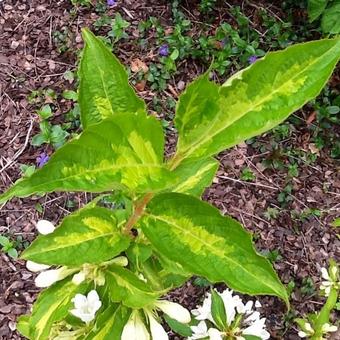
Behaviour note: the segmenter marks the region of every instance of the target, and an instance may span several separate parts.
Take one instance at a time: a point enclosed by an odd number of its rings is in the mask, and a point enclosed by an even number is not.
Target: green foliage
[[[15,247],[15,244],[8,238],[6,236],[0,235],[0,241],[1,251],[7,253],[11,258],[15,259],[18,257],[18,253]]]
[[[339,0],[308,0],[308,12],[309,20],[312,22],[322,16],[321,21],[321,27],[323,32],[326,33],[336,34],[340,33],[340,4]]]
[[[128,333],[132,327],[140,332],[148,332],[144,324],[154,325],[160,297],[192,276],[199,275],[212,282],[224,282],[234,289],[247,294],[267,294],[279,297],[289,304],[287,292],[267,259],[255,251],[250,234],[236,221],[230,217],[221,215],[218,210],[200,199],[205,187],[210,185],[217,171],[218,163],[212,157],[222,150],[272,128],[305,103],[319,93],[331,74],[340,56],[340,39],[318,41],[292,46],[283,51],[271,53],[244,70],[236,74],[221,86],[210,81],[207,73],[190,84],[178,100],[175,122],[179,136],[177,151],[172,159],[164,160],[164,138],[162,126],[155,118],[146,114],[146,105],[134,93],[123,67],[100,40],[87,30],[83,31],[85,46],[79,70],[80,81],[79,94],[80,117],[84,132],[58,149],[45,166],[17,182],[7,191],[0,195],[0,205],[14,197],[23,197],[55,191],[84,191],[104,194],[95,199],[86,207],[67,216],[56,230],[49,234],[38,237],[24,253],[22,258],[61,268],[44,271],[39,278],[54,274],[51,287],[41,293],[33,308],[32,316],[21,319],[18,328],[31,339],[47,339],[51,336],[64,335],[74,331],[82,339],[119,339],[123,331]],[[95,286],[102,302],[85,326],[69,313],[74,295],[88,292]],[[172,15],[182,22],[176,29],[180,41],[184,28],[191,25],[174,6]],[[179,59],[186,49],[176,45],[169,57]],[[184,334],[189,328],[169,320],[170,327]],[[214,315],[220,314],[220,302],[214,298]],[[64,96],[75,100],[75,92],[65,92]],[[177,322],[183,324],[189,321],[185,318]],[[43,116],[50,115],[46,107]],[[226,321],[222,318],[218,319],[221,324]]]
[[[108,36],[113,38],[113,42],[115,43],[122,39],[124,39],[128,37],[127,33],[124,30],[130,26],[130,24],[128,21],[124,20],[120,14],[121,13],[116,13],[115,17],[111,24],[111,30],[108,34]]]

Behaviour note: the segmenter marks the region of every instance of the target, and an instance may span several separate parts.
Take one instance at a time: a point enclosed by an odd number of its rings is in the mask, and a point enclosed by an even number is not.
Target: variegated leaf
[[[241,292],[254,295],[259,294],[277,295],[288,303],[287,293],[269,262],[263,257],[257,254],[253,247],[250,234],[244,230],[242,226],[232,218],[221,216],[218,210],[194,197],[181,194],[172,193],[156,195],[149,204],[146,212],[140,223],[143,232],[157,251],[170,260],[181,264],[183,268],[197,275],[205,276],[210,282],[226,282],[231,288]]]
[[[177,153],[172,164],[173,168],[186,158],[205,158],[237,144],[244,140],[265,132],[280,123],[309,100],[317,96],[329,78],[340,56],[340,38],[335,39],[323,40],[294,45],[283,51],[269,53],[262,59],[257,61],[253,65],[230,78],[224,85],[219,86],[209,81],[207,75],[202,76],[190,85],[180,98],[177,108],[175,123],[179,133],[179,140]]]
[[[79,93],[79,102],[81,113],[81,120],[84,130],[91,125],[96,123],[117,113],[135,112],[140,111],[145,112],[146,108],[145,104],[141,99],[137,97],[133,89],[128,83],[128,79],[127,74],[124,68],[118,60],[104,44],[103,42],[87,29],[83,29],[83,37],[85,41],[85,45],[80,64],[79,76],[80,80]]]
[[[122,233],[118,226],[113,212],[105,208],[97,207],[86,207],[66,217],[58,228],[53,233],[39,236],[24,252],[21,257],[38,263],[53,265],[77,266],[85,263],[99,263],[112,258],[118,255],[128,247],[130,243],[130,238]]]
[[[6,192],[0,196],[0,204],[5,202],[15,196],[24,197],[37,193],[44,193],[54,191],[77,191],[100,192],[117,188],[127,188],[133,191],[140,192],[156,191],[167,186],[169,179],[173,175],[163,165],[163,154],[164,138],[162,129],[159,122],[153,117],[147,117],[143,114],[116,114],[113,118],[109,118],[96,125],[90,127],[74,140],[57,150],[46,165],[29,177],[19,180]]]
[[[84,340],[120,340],[123,329],[128,320],[131,313],[131,310],[119,304],[118,307],[111,306],[106,309],[103,313],[99,315],[94,326],[89,334],[85,338]]]
[[[106,282],[109,287],[111,300],[115,302],[122,302],[125,306],[133,308],[142,308],[149,304],[154,302],[163,292],[153,291],[146,282],[139,278],[129,270],[116,265],[112,265],[107,268],[106,275]]]

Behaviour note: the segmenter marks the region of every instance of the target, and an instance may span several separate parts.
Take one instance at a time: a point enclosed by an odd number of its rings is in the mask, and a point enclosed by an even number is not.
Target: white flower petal
[[[301,331],[299,331],[298,334],[298,336],[302,338],[307,337],[307,334],[305,332]]]
[[[233,296],[233,291],[227,289],[220,294],[220,295],[224,303],[226,314],[227,320],[227,324],[230,325],[234,320],[236,313],[236,307],[239,303],[240,299],[238,295]]]
[[[314,332],[314,331],[310,323],[309,322],[305,322],[305,324],[303,325],[306,331],[310,332]]]
[[[202,306],[198,306],[198,308],[191,311],[191,312],[195,317],[195,319],[200,321],[205,320],[209,320],[213,322],[213,319],[211,313],[211,295],[209,292],[204,300]]]
[[[191,321],[191,317],[189,311],[185,308],[179,304],[177,303],[166,301],[158,301],[154,304],[171,318],[181,323],[185,324],[190,322]]]
[[[51,233],[55,230],[55,226],[49,221],[45,220],[39,220],[36,225],[36,227],[39,233],[43,235],[46,235]]]
[[[331,273],[334,279],[335,278],[336,278],[338,270],[339,269],[335,266],[332,266],[331,269]]]
[[[325,323],[322,327],[322,331],[325,333],[331,332],[335,332],[337,331],[337,327],[333,325],[328,324],[330,323]]]
[[[82,313],[81,310],[77,309],[74,309],[70,311],[72,314],[82,320],[83,322],[88,323],[92,321],[95,317],[95,314],[93,313]]]
[[[151,335],[153,340],[168,340],[169,338],[166,332],[160,323],[158,322],[157,321],[150,312],[147,313],[148,317],[150,326]]]
[[[258,301],[255,302],[255,307],[258,308],[262,307],[261,303]]]
[[[31,261],[28,260],[26,263],[26,267],[29,271],[34,272],[39,272],[47,269],[51,267],[51,266],[43,264],[41,264]]]
[[[150,336],[144,324],[140,318],[138,314],[138,312],[133,312],[128,321],[124,327],[121,337],[121,340],[150,340]]]
[[[325,280],[329,281],[330,279],[328,272],[326,268],[322,267],[321,270],[322,276]]]
[[[196,326],[192,326],[190,327],[193,333],[191,337],[188,339],[193,340],[200,339],[208,337],[208,330],[205,321],[200,321],[198,325]]]
[[[81,294],[76,294],[74,298],[71,301],[74,303],[75,309],[82,309],[87,307],[87,300],[86,296],[85,296]]]
[[[223,340],[222,335],[222,334],[219,330],[214,328],[211,328],[208,330],[209,340]]]

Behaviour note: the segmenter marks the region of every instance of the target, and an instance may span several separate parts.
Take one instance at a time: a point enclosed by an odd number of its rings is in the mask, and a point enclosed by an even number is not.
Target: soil
[[[267,318],[267,326],[273,339],[298,339],[297,332],[292,320],[294,315],[301,315],[319,309],[323,302],[313,289],[303,294],[304,279],[310,278],[317,287],[320,281],[320,268],[327,265],[329,258],[339,259],[339,239],[330,224],[339,212],[340,180],[338,162],[330,157],[327,150],[316,150],[310,139],[306,120],[310,114],[310,108],[306,107],[297,114],[305,123],[296,127],[291,135],[279,143],[280,148],[292,147],[308,152],[315,152],[319,155],[315,163],[299,165],[299,176],[288,179],[285,172],[263,167],[262,162],[270,156],[271,151],[261,152],[252,145],[244,143],[218,155],[221,165],[213,184],[204,194],[205,199],[220,209],[222,213],[231,215],[244,224],[256,236],[256,245],[259,251],[278,251],[279,256],[273,265],[284,283],[296,282],[291,296],[292,312],[286,316],[286,308],[277,298],[261,297],[262,312]],[[53,102],[55,114],[54,121],[59,122],[72,105],[60,96],[64,89],[75,89],[76,83],[64,78],[64,72],[76,70],[77,54],[82,45],[80,31],[82,27],[91,26],[98,17],[92,8],[79,8],[72,12],[73,5],[67,0],[6,0],[0,2],[0,193],[20,177],[20,164],[35,164],[37,156],[43,152],[52,153],[52,148],[44,146],[37,148],[31,146],[30,140],[39,130],[39,119],[35,111],[43,104]],[[21,235],[23,241],[31,242],[36,236],[35,221],[44,218],[56,223],[69,213],[91,199],[90,194],[49,194],[41,198],[14,199],[0,209],[0,234],[10,235],[13,239]],[[18,316],[29,312],[38,292],[34,284],[34,275],[25,269],[24,261],[14,260],[4,253],[0,253],[0,339],[22,339],[15,329],[15,323]],[[124,0],[115,8],[107,9],[106,14],[113,16],[118,10],[131,24],[127,32],[136,37],[138,22],[152,16],[160,18],[163,23],[170,25],[170,7],[167,1],[144,1]],[[204,65],[191,61],[181,63],[177,76],[170,80],[168,89],[162,95],[165,99],[169,96],[176,97],[188,83],[205,69]],[[146,64],[157,59],[157,46],[145,54],[130,40],[115,45],[115,52],[125,65],[131,65],[137,57]],[[197,286],[191,281],[171,294],[172,299],[192,308],[201,302],[207,288]],[[33,103],[27,99],[32,90],[51,88],[59,95],[59,101],[49,98]],[[191,20],[202,20],[196,6],[199,1],[183,1],[184,10]],[[321,216],[308,216],[302,219],[292,218],[291,211],[302,213],[307,207],[321,210]],[[293,187],[288,202],[283,208],[278,201],[278,195],[288,183]],[[247,165],[255,174],[257,180],[250,182],[240,179],[240,172]],[[279,2],[263,1],[256,6],[263,6],[280,15],[285,15],[279,8]],[[147,85],[138,92],[149,104],[154,95]],[[280,209],[277,218],[267,219],[264,214],[268,207]],[[239,4],[247,13],[254,13],[254,8],[239,1],[231,1],[230,4]],[[257,138],[264,145],[271,144],[270,134]],[[169,128],[169,150],[173,149],[175,136]],[[65,39],[57,44],[54,32],[63,32]],[[336,73],[332,81],[334,86],[339,86],[339,73]],[[227,13],[228,5],[222,5],[220,13]],[[69,201],[76,202],[76,207],[69,208]],[[216,24],[222,18],[216,17]],[[151,31],[149,39],[154,39]],[[171,339],[179,339],[174,334]]]

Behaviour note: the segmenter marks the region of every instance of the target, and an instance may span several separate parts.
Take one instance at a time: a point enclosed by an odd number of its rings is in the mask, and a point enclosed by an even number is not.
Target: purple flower
[[[166,44],[164,44],[160,46],[159,51],[159,55],[163,57],[165,57],[169,55],[169,46]]]
[[[107,0],[107,3],[108,7],[113,7],[117,5],[117,0]]]
[[[48,162],[49,158],[49,156],[44,152],[42,153],[38,156],[36,160],[37,164],[38,167],[40,168]]]
[[[256,62],[257,60],[257,56],[253,55],[252,57],[251,55],[248,59],[249,64],[252,64]]]

